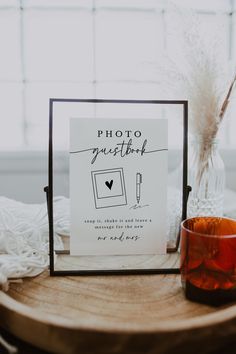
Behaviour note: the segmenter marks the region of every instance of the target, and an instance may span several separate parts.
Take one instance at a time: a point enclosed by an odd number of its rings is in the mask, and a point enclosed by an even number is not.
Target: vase
[[[188,205],[188,217],[197,216],[223,216],[223,206],[225,182],[225,170],[224,163],[219,153],[218,146],[218,140],[214,139],[210,139],[194,138],[190,144],[188,166],[188,184],[191,186],[192,190],[189,196]]]

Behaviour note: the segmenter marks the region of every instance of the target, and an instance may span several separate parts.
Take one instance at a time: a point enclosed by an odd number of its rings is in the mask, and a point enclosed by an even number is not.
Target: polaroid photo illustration
[[[114,207],[118,206],[127,205],[127,201],[124,176],[123,168],[114,168],[112,169],[108,169],[93,171],[91,173],[93,190],[95,206],[96,209]]]

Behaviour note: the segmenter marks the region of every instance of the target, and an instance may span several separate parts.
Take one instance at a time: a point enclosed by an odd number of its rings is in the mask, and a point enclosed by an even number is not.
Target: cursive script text
[[[163,151],[167,151],[167,149],[147,150],[147,139],[144,140],[142,146],[137,148],[133,146],[133,142],[131,138],[129,141],[125,143],[124,139],[121,143],[117,143],[115,147],[113,148],[102,147],[102,148],[97,147],[88,149],[75,151],[71,151],[71,154],[76,154],[91,151],[92,155],[91,164],[94,164],[98,157],[102,155],[106,156],[108,155],[124,157],[129,155],[132,154],[137,154],[141,156],[148,153],[153,153]]]

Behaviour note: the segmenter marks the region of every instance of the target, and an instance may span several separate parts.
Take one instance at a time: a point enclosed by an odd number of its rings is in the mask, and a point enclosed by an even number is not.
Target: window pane
[[[1,49],[0,64],[0,89],[1,99],[0,112],[1,116],[0,147],[11,149],[22,147],[24,143],[24,136],[27,135],[28,147],[36,149],[47,148],[48,130],[48,101],[50,97],[87,98],[95,97],[100,98],[167,99],[178,98],[172,89],[164,90],[163,76],[159,75],[159,70],[164,63],[162,55],[166,46],[172,62],[177,63],[183,53],[181,42],[183,37],[182,24],[186,22],[186,28],[192,31],[191,13],[184,10],[190,8],[200,10],[198,32],[206,42],[211,39],[216,42],[220,55],[227,57],[231,55],[232,66],[235,70],[236,50],[236,14],[230,17],[227,13],[231,11],[232,0],[173,0],[169,2],[164,0],[19,0],[0,0],[0,37]],[[225,146],[236,146],[235,132],[236,128],[236,89],[234,97],[230,103],[220,134],[220,141]],[[178,12],[183,15],[177,21],[172,19]],[[180,10],[173,11],[172,1]],[[26,78],[22,77],[22,68],[25,68]],[[23,36],[21,39],[21,17],[23,26]],[[92,46],[95,37],[95,52]],[[25,78],[27,83],[19,84]],[[64,137],[62,128],[62,147]],[[230,40],[233,46],[230,51]],[[96,11],[91,11],[95,5]],[[230,23],[232,19],[232,34]],[[24,112],[21,110],[24,102]],[[92,81],[98,82],[93,86]],[[236,0],[232,1],[236,7]]]
[[[158,84],[144,83],[140,84],[134,83],[127,83],[109,84],[97,84],[97,97],[115,98],[126,99],[147,99],[156,100],[167,99],[164,92],[162,87]],[[167,117],[171,117],[171,121],[169,123],[169,130],[168,143],[171,148],[182,148],[182,124],[183,110],[182,106],[175,105],[168,108],[167,107],[157,106],[159,116]],[[147,115],[148,109],[144,105],[134,107],[138,109],[134,112],[137,118],[144,118],[146,117],[151,118]],[[111,116],[114,116],[114,109],[111,105]],[[155,107],[155,114],[157,110]]]
[[[226,15],[211,15],[207,14],[186,16],[184,14],[170,13],[165,16],[167,28],[167,42],[168,52],[173,55],[173,60],[178,60],[180,54],[185,60],[186,49],[189,53],[192,47],[192,52],[190,55],[199,55],[198,51],[200,50],[199,46],[203,45],[203,49],[207,51],[206,55],[218,53],[221,57],[228,58],[229,50],[229,17]],[[191,48],[186,40],[186,39],[190,40]],[[196,38],[196,43],[194,43],[194,38]],[[200,54],[204,56],[204,52]]]
[[[164,99],[163,91],[160,85],[153,83],[100,83],[96,85],[96,96],[99,98],[108,98],[113,99],[111,98],[132,99]]]
[[[22,78],[20,73],[21,67],[20,59],[21,61],[20,52],[20,19],[19,14],[17,10],[11,9],[13,10],[4,10],[0,11],[0,43],[1,47],[0,64],[0,80],[11,80],[18,81]]]
[[[92,0],[23,0],[23,3],[24,7],[42,7],[49,8],[47,7],[62,8],[76,7],[78,8],[82,7],[87,8],[92,7]]]
[[[99,8],[110,8],[117,9],[121,8],[126,9],[141,9],[139,10],[145,9],[162,8],[165,6],[166,0],[121,0],[117,1],[105,0],[95,0],[96,7]]]
[[[26,95],[27,108],[26,113],[27,118],[28,134],[28,141],[30,148],[35,149],[40,149],[44,150],[48,148],[48,132],[49,110],[49,98],[89,98],[93,97],[93,89],[92,84],[43,84],[31,84],[27,84]],[[68,141],[68,137],[64,135],[63,129],[61,132],[61,136],[56,139],[59,141],[62,147]]]
[[[18,7],[19,5],[19,0],[0,0],[0,8],[9,7]]]
[[[93,69],[92,42],[92,14],[86,11],[47,11],[27,10],[24,15],[25,19],[25,46],[26,68],[26,76],[28,80],[33,80],[48,81],[53,80],[57,81],[64,80],[72,80],[87,81],[92,80]]]
[[[191,9],[189,8],[200,10],[205,10],[214,12],[219,11],[231,11],[231,4],[230,0],[173,0],[169,1],[163,0],[115,0],[117,1],[111,0],[96,0],[96,6],[100,7],[115,8],[134,8],[138,9],[147,8],[165,8],[169,5],[173,5],[174,4],[180,8],[186,8]]]
[[[153,80],[153,68],[152,64],[156,62],[157,57],[163,49],[163,25],[161,16],[153,12],[127,12],[99,11],[96,17],[96,71],[98,80]]]
[[[231,11],[231,1],[229,0],[203,0],[172,0],[177,6],[186,8],[190,8],[200,10],[204,10],[213,12],[222,11]]]
[[[232,55],[233,69],[235,69],[236,51],[236,9],[235,12],[232,18],[233,19],[232,22],[232,41],[231,39],[232,45]],[[236,3],[235,4],[236,6]]]
[[[0,149],[4,150],[6,149],[8,150],[20,148],[23,146],[23,136],[22,105],[22,84],[0,84],[0,95],[1,99],[0,110]]]

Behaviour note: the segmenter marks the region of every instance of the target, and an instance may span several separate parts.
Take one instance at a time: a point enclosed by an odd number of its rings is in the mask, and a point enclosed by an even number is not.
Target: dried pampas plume
[[[204,25],[199,16],[190,12],[181,13],[177,8],[172,8],[168,11],[167,20],[170,24],[170,32],[166,34],[170,37],[174,36],[175,40],[172,40],[173,46],[171,46],[165,56],[165,67],[162,71],[163,82],[168,89],[168,93],[173,92],[176,98],[189,100],[189,130],[191,134],[200,144],[199,154],[197,182],[199,186],[204,172],[208,167],[208,159],[211,153],[213,142],[217,135],[220,124],[226,112],[227,108],[236,80],[236,75],[229,86],[226,59],[224,58],[223,41],[221,33],[213,33],[212,37],[208,35],[211,29],[207,28],[205,32],[200,30]]]
[[[233,91],[234,87],[236,83],[236,73],[231,84],[228,91],[225,99],[222,105],[221,111],[219,116],[220,118],[220,120],[222,120],[227,109],[228,105],[229,104],[231,95]]]

